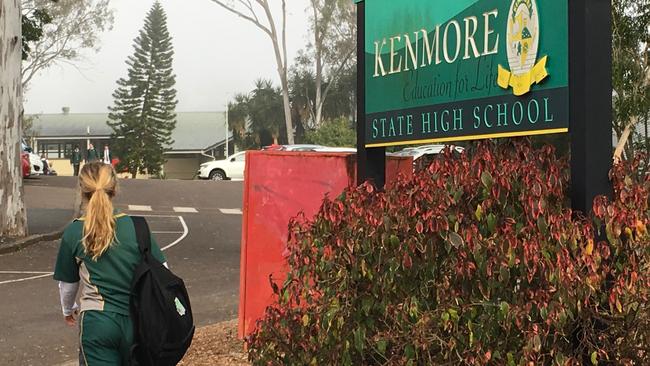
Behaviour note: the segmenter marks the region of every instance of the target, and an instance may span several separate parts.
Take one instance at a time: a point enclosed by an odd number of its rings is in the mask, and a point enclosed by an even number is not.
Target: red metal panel
[[[325,195],[336,197],[347,187],[356,181],[356,161],[354,155],[342,154],[255,151],[247,153],[244,193],[241,253],[239,318],[239,337],[247,336],[254,329],[256,320],[263,316],[265,308],[273,302],[271,287],[269,281],[270,274],[279,285],[286,278],[286,263],[282,253],[286,250],[289,220],[300,212],[304,212],[308,217],[316,214]],[[410,175],[413,168],[411,158],[404,159],[389,159],[387,166],[387,181],[394,180],[399,173]]]

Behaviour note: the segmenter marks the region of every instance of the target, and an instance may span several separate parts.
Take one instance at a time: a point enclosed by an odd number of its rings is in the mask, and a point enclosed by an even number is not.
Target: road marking
[[[183,216],[157,215],[139,215],[145,217],[170,218],[178,218],[182,226],[183,230],[182,232],[162,231],[152,231],[152,233],[167,234],[182,234],[179,238],[170,244],[160,249],[164,251],[175,246],[185,239],[189,233],[189,230]],[[53,276],[54,272],[28,271],[0,271],[0,274],[29,275],[34,275],[24,278],[2,281],[0,281],[0,285],[28,281]]]
[[[0,271],[0,274],[49,274],[52,272],[34,271]]]
[[[197,209],[192,207],[173,207],[174,212],[181,213],[198,213]]]
[[[129,212],[130,211],[145,211],[149,212],[153,210],[152,209],[151,206],[141,205],[128,205]]]
[[[52,276],[55,273],[51,272],[40,272],[38,273],[42,273],[42,274],[25,278],[4,281],[0,282],[0,285],[21,282],[31,280],[48,277]],[[22,274],[19,272],[17,272],[13,274]]]
[[[243,213],[241,209],[219,209],[220,212],[227,215],[242,215]]]
[[[177,216],[180,221],[182,225],[184,232],[182,236],[172,243],[161,249],[163,251],[164,251],[178,244],[179,243],[188,235],[189,231],[187,226],[182,216]]]

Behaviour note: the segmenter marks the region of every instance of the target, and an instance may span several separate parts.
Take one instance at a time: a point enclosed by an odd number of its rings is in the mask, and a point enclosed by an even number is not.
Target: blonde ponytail
[[[83,231],[82,243],[86,254],[90,256],[95,261],[104,254],[112,244],[115,237],[115,230],[116,224],[113,211],[112,198],[116,195],[117,181],[115,173],[111,166],[100,162],[93,162],[85,165],[80,173],[80,185],[82,193],[87,202]]]

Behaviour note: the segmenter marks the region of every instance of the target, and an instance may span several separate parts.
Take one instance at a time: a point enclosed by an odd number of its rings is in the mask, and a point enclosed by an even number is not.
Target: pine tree
[[[135,178],[138,173],[154,175],[160,173],[164,160],[163,153],[172,143],[171,134],[176,124],[175,108],[177,104],[175,85],[175,76],[172,69],[173,55],[172,39],[166,26],[166,15],[160,3],[156,2],[148,13],[144,26],[134,43],[134,53],[126,62],[129,67],[128,76],[117,81],[118,87],[113,94],[115,101],[113,107],[109,107],[110,112],[108,124],[113,130],[113,149],[120,160],[121,168],[125,168]]]

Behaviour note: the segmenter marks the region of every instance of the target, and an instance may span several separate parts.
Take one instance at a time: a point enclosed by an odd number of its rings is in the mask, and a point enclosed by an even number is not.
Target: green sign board
[[[366,147],[375,147],[568,132],[569,110],[568,0],[404,0],[366,0],[365,31]]]

